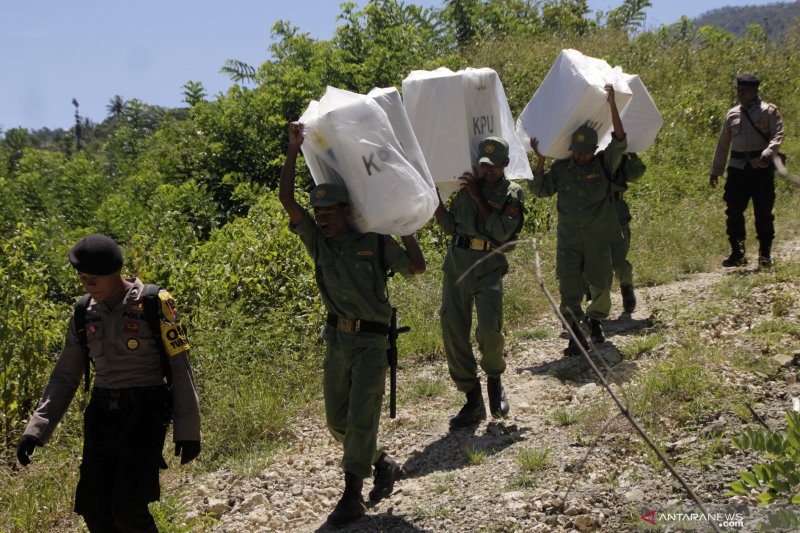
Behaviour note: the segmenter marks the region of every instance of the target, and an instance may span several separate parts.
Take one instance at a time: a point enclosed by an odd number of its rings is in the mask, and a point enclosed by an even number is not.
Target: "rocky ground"
[[[344,531],[560,531],[711,530],[707,522],[670,520],[666,512],[698,512],[682,489],[609,401],[610,396],[582,359],[561,357],[567,339],[553,317],[542,318],[527,335],[517,334],[511,345],[504,382],[511,406],[510,416],[500,423],[489,420],[470,429],[448,431],[448,420],[459,408],[464,399],[451,388],[444,363],[418,364],[401,369],[399,418],[382,420],[381,437],[391,455],[404,466],[406,474],[391,497],[368,509],[367,515]],[[324,521],[340,496],[344,480],[338,464],[342,450],[329,436],[318,404],[293,423],[294,445],[280,452],[268,468],[247,478],[225,470],[182,481],[189,517],[211,514],[220,520],[213,531],[328,531]],[[752,267],[694,275],[674,284],[638,289],[639,306],[632,315],[613,316],[606,324],[608,340],[594,349],[609,365],[603,367],[613,390],[627,405],[639,377],[680,344],[683,333],[674,320],[682,308],[717,297],[729,276],[756,276]],[[750,499],[724,496],[728,484],[754,460],[732,447],[729,435],[737,435],[750,422],[746,413],[719,410],[672,429],[669,413],[664,413],[663,425],[655,424],[661,446],[710,512],[741,513],[747,531],[756,528],[754,518],[763,514]],[[783,428],[783,414],[800,394],[797,378],[799,353],[772,345],[758,348],[756,356],[771,360],[764,372],[745,373],[723,367],[717,376],[752,400],[752,409],[772,427]],[[777,277],[737,299],[735,293],[721,311],[690,321],[703,343],[751,351],[753,342],[747,333],[774,310],[776,294],[798,293]],[[657,343],[642,355],[628,356],[630,342],[655,336]],[[780,252],[785,260],[800,258],[800,244],[794,243]],[[784,311],[796,319],[797,303],[789,296]],[[617,294],[613,308],[622,308]],[[365,497],[372,480],[365,480]]]

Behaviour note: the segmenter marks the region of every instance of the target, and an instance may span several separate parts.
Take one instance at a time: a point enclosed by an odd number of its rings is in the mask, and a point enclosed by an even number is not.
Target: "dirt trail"
[[[389,498],[368,509],[367,516],[342,531],[632,531],[648,526],[640,516],[650,511],[683,505],[691,509],[685,494],[665,470],[657,468],[625,421],[617,418],[605,430],[601,424],[559,425],[554,416],[590,412],[608,396],[578,358],[562,358],[567,339],[553,317],[545,317],[535,327],[547,331],[547,337],[521,341],[507,357],[508,367],[503,379],[511,406],[510,416],[500,424],[490,420],[472,428],[449,432],[448,421],[464,400],[451,385],[443,362],[400,371],[401,396],[415,383],[446,383],[445,392],[400,405],[398,420],[381,419],[381,438],[391,455],[405,467],[406,475]],[[324,521],[339,497],[343,482],[338,466],[341,450],[326,432],[319,408],[294,424],[295,446],[278,454],[273,464],[255,477],[244,479],[222,470],[194,480],[187,492],[191,516],[212,512],[221,517],[214,531],[328,531]],[[637,289],[639,304],[633,315],[614,315],[622,308],[618,293],[614,295],[612,317],[606,324],[607,342],[595,348],[614,366],[609,379],[623,385],[653,360],[622,361],[615,346],[653,326],[653,313],[659,309],[704,300],[731,270],[699,274],[667,285]],[[743,465],[731,451],[709,467],[697,467],[688,462],[681,469],[711,511],[731,502],[721,495]],[[682,449],[718,436],[720,424],[730,431],[739,429],[738,421],[725,414],[692,432],[676,432],[668,450],[679,457]],[[546,467],[528,473],[520,464],[521,452],[550,450]],[[764,402],[782,406],[788,385],[784,382],[763,385]],[[800,242],[794,240],[779,251],[784,256],[800,257]],[[666,327],[658,332],[668,340],[679,333]],[[582,467],[582,460],[593,443],[596,447]],[[371,489],[371,480],[365,480],[364,495]]]

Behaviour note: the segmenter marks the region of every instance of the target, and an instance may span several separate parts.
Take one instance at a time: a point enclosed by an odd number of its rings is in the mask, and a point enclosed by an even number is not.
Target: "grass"
[[[161,500],[150,504],[150,511],[154,518],[159,532],[164,533],[191,533],[212,530],[210,529],[219,522],[211,516],[200,516],[190,519],[184,518],[188,510],[176,494],[162,495]]]
[[[550,464],[551,448],[544,448],[540,449],[534,448],[523,448],[519,450],[516,460],[518,464],[525,470],[531,472],[541,470]]]
[[[509,482],[509,487],[512,489],[528,489],[535,488],[538,484],[539,478],[535,475],[527,472],[522,474],[512,477]]]
[[[72,512],[74,493],[78,477],[78,458],[72,455],[70,446],[58,446],[58,443],[50,443],[46,449],[39,448],[33,458],[33,463],[24,469],[15,472],[4,463],[0,468],[0,524],[6,524],[10,531],[21,532],[34,532],[75,529],[82,522],[81,518]]]
[[[650,353],[656,348],[664,343],[666,338],[663,334],[657,333],[652,334],[638,335],[625,339],[618,347],[619,351],[624,355],[624,358],[630,360],[639,358]]]
[[[448,389],[448,384],[444,379],[428,378],[425,378],[415,381],[411,387],[409,402],[418,399],[423,399],[439,397],[445,394]]]
[[[574,412],[566,407],[560,407],[551,412],[551,418],[557,425],[565,427],[575,424],[581,420],[583,414]]]
[[[474,445],[470,445],[470,446],[463,449],[463,452],[467,458],[469,464],[474,466],[482,463],[489,455],[487,450],[478,448]]]
[[[523,328],[513,332],[514,337],[520,340],[543,340],[553,338],[553,333],[544,327],[537,326],[532,328]]]

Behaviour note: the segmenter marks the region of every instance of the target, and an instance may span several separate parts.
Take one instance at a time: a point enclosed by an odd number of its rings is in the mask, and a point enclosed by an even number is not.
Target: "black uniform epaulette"
[[[142,298],[146,320],[156,340],[159,347],[161,368],[168,386],[172,386],[172,376],[168,356],[164,347],[160,328],[161,314],[159,293],[162,287],[152,284],[145,284],[142,291]],[[90,375],[92,362],[89,357],[88,344],[86,330],[86,312],[92,296],[87,294],[80,298],[74,309],[73,320],[79,339],[85,350],[84,379],[84,386],[87,393],[90,388]]]

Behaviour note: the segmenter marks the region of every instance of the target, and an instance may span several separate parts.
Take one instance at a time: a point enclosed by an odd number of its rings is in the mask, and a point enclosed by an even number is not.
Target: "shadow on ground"
[[[397,532],[428,532],[433,530],[422,529],[409,522],[404,518],[392,515],[390,508],[390,512],[372,515],[369,514],[343,527],[335,527],[324,523],[315,530],[318,533],[341,532],[339,533],[358,532],[384,532],[388,531]]]
[[[479,424],[466,428],[462,428],[450,431],[428,445],[421,451],[412,453],[403,466],[406,478],[415,478],[424,476],[434,472],[455,470],[468,466],[469,458],[465,450],[473,450],[485,452],[489,455],[499,452],[511,445],[524,439],[523,433],[529,428],[519,428],[515,425],[507,425],[501,422],[492,421],[485,427],[485,431],[481,435],[475,432],[484,425]]]

